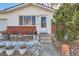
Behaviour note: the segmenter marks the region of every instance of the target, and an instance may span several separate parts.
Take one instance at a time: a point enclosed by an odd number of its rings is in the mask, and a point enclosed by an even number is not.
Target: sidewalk
[[[49,43],[41,43],[41,56],[60,56],[60,55],[56,49],[53,44]]]

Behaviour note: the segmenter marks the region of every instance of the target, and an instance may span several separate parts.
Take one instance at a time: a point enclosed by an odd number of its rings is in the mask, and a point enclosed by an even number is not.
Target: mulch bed
[[[71,45],[71,55],[74,56],[79,56],[79,40],[75,40]]]
[[[79,40],[77,40],[73,41],[70,45],[70,50],[71,48],[70,52],[70,55],[73,56],[79,56]],[[53,35],[51,39],[52,39],[52,42],[55,47],[56,47],[60,54],[61,54],[61,45],[60,41],[57,41],[55,35]]]

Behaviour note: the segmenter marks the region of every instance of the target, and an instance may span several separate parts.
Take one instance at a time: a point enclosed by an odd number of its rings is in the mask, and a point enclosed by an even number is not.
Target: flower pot
[[[5,48],[4,49],[5,46],[4,45],[0,45],[0,54],[4,52]]]
[[[39,54],[39,49],[35,48],[37,47],[32,47],[32,49],[29,49],[32,51],[33,55],[34,56],[38,56]]]
[[[10,46],[6,47],[6,51],[5,49],[7,55],[12,55],[13,54],[15,50],[15,46]]]
[[[61,48],[62,55],[69,55],[70,53],[70,48],[69,50],[70,46],[67,44],[63,44],[62,43]]]
[[[19,49],[20,54],[23,55],[26,51],[26,49]]]
[[[22,56],[26,51],[27,46],[24,44],[25,45],[22,45],[19,47],[19,51]]]
[[[35,50],[37,51],[34,51],[34,55],[37,56],[39,55],[39,50]]]
[[[15,49],[11,49],[9,50],[5,50],[7,55],[12,55],[14,53]]]
[[[5,48],[0,48],[0,54],[4,52]]]

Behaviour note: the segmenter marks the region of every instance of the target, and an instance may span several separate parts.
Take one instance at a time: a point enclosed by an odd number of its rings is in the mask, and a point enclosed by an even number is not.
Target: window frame
[[[21,15],[20,14],[19,19],[19,25],[22,26],[35,26],[36,24],[36,16],[34,15]],[[25,17],[30,16],[31,18],[31,24],[25,24],[24,20],[25,22],[24,17],[27,16]],[[35,18],[35,24],[32,23],[32,17],[34,16]],[[20,17],[21,16],[22,16],[23,19],[22,20],[23,23],[20,25]]]

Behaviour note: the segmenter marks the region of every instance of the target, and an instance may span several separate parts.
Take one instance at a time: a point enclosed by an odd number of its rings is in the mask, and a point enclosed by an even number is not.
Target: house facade
[[[16,6],[13,6],[13,7],[2,10],[0,10],[0,32],[5,32],[11,34],[23,33],[24,34],[32,33],[32,34],[36,32],[39,33],[46,33],[51,34],[51,20],[53,19],[53,15],[54,9],[43,5],[30,3],[26,4],[22,3],[24,4],[20,4]]]

